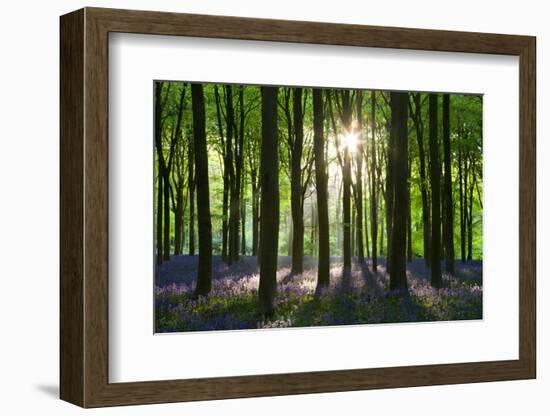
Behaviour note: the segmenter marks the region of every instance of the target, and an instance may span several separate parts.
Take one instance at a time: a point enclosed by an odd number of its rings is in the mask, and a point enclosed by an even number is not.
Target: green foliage
[[[451,148],[455,254],[459,259],[461,234],[460,219],[460,192],[459,161],[464,163],[462,181],[467,183],[466,199],[472,202],[472,255],[475,260],[483,258],[483,218],[482,211],[483,183],[482,96],[451,94]],[[179,99],[182,89],[187,88],[183,104],[181,137],[177,140],[174,162],[180,165],[179,173],[174,166],[171,175],[172,198],[180,175],[184,185],[184,208],[183,215],[184,253],[187,249],[189,224],[188,161],[188,148],[192,140],[192,122],[190,84],[179,82],[164,82],[161,97],[165,104],[162,116],[163,157],[169,159],[170,141],[177,122]],[[226,135],[227,117],[224,107],[225,94],[223,85],[205,84],[205,92],[210,194],[214,253],[221,253],[222,240],[225,138],[220,134],[215,90],[216,86],[220,97],[222,133]],[[243,173],[245,184],[242,197],[245,203],[247,253],[251,253],[252,235],[252,195],[251,172],[255,168],[259,177],[259,147],[261,132],[260,88],[256,86],[235,86],[233,88],[233,105],[237,114],[245,113],[244,138],[244,167]],[[362,111],[364,130],[364,155],[363,176],[364,196],[363,209],[369,213],[371,202],[369,195],[372,129],[375,129],[377,156],[376,165],[379,170],[378,233],[380,237],[385,216],[384,206],[386,157],[390,112],[386,92],[377,92],[376,99],[377,110],[375,124],[371,119],[370,99],[366,99],[366,91]],[[289,254],[292,228],[290,214],[289,121],[287,110],[292,114],[292,99],[289,108],[284,107],[290,88],[279,88],[280,173],[279,177],[280,207],[279,252],[283,255]],[[328,147],[330,248],[331,255],[340,255],[342,243],[341,173],[337,158],[336,135],[342,133],[340,126],[336,133],[326,119],[325,131]],[[416,133],[411,119],[409,127],[409,143],[412,244],[414,256],[423,256],[423,233],[420,168]],[[310,180],[304,193],[304,250],[306,255],[315,253],[316,248],[314,211],[316,198],[314,181]],[[304,91],[304,144],[303,169],[307,174],[307,159],[311,151],[313,125],[311,89],[307,87]],[[173,245],[175,230],[175,206],[171,200],[170,234]],[[426,126],[428,118],[426,94],[419,94],[422,103],[421,115]],[[237,91],[243,87],[244,108],[240,108]],[[332,111],[339,125],[339,108],[332,100]],[[385,254],[387,244],[384,230],[384,246],[379,248],[380,254]],[[155,160],[155,171],[158,178],[158,154]],[[429,160],[425,147],[424,151],[428,170]],[[370,224],[367,231],[371,242]],[[423,142],[427,147],[427,132]],[[155,196],[158,186],[155,179]]]

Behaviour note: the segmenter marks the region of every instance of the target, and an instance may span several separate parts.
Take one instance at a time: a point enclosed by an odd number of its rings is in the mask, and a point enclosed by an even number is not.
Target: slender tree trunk
[[[378,259],[377,258],[378,252],[377,247],[378,225],[377,191],[377,170],[376,161],[377,161],[376,152],[376,92],[371,90],[371,110],[372,114],[371,119],[371,195],[371,225],[372,247],[372,268],[373,272],[377,272]]]
[[[183,229],[182,225],[183,221],[183,178],[179,177],[176,186],[176,204],[174,212],[175,212],[175,241],[174,254],[178,255],[182,253],[182,233]]]
[[[206,139],[205,116],[205,110],[203,88],[201,84],[191,84],[192,98],[194,150],[195,165],[197,174],[196,178],[197,196],[198,222],[199,246],[199,252],[197,282],[195,292],[197,296],[202,295],[206,295],[210,292],[212,283],[212,234],[209,195],[208,157]]]
[[[243,159],[244,137],[244,126],[245,122],[244,107],[244,91],[243,86],[240,86],[238,94],[239,108],[239,128],[236,142],[235,161],[235,203],[237,208],[234,221],[235,221],[235,230],[233,237],[235,239],[234,246],[233,261],[239,261],[239,248],[242,242],[239,238],[240,234],[241,212],[241,204],[243,184],[241,183],[245,180],[243,173]]]
[[[157,152],[157,205],[156,230],[157,244],[156,261],[157,265],[161,264],[163,260],[163,178],[164,159],[162,151],[162,125],[161,121],[162,117],[161,94],[162,90],[162,82],[155,82],[155,145]]]
[[[351,270],[351,165],[350,152],[348,146],[345,146],[344,151],[343,174],[343,200],[342,204],[343,212],[343,262],[344,272]],[[351,132],[351,122],[352,110],[349,90],[345,90],[342,94],[342,113],[344,131],[347,134]]]
[[[364,212],[362,215],[364,215],[365,244],[364,246],[366,250],[366,258],[371,258],[370,251],[369,226],[369,212],[368,202],[369,198],[370,188],[368,177],[368,155],[365,155],[365,173],[364,182],[366,186],[363,202]]]
[[[468,244],[467,259],[472,261],[473,257],[473,195],[475,184],[475,173],[472,168],[473,176],[470,186],[469,195],[469,203],[468,226]]]
[[[246,254],[246,201],[244,197],[245,186],[245,182],[244,177],[242,181],[241,194],[241,253],[244,257]]]
[[[229,175],[230,169],[229,165],[230,160],[228,159],[226,143],[224,141],[224,134],[222,118],[221,101],[218,86],[214,84],[214,90],[216,106],[216,113],[218,129],[221,141],[221,145],[224,150],[223,169],[223,191],[222,214],[222,260],[227,263],[228,253],[228,220],[229,198]]]
[[[303,125],[302,102],[302,88],[294,88],[293,101],[293,115],[294,137],[291,155],[291,206],[293,230],[292,237],[292,264],[291,273],[303,273],[304,228],[302,194],[302,182],[301,167],[303,144]]]
[[[438,96],[435,94],[430,94],[429,99],[429,137],[430,159],[430,178],[432,194],[432,229],[431,252],[431,286],[438,288],[442,286],[441,267],[440,256],[441,234],[440,193],[440,183],[441,171],[439,159],[439,143],[437,135],[438,131],[438,119]]]
[[[384,239],[385,231],[384,227],[385,221],[381,222],[380,242],[379,247],[380,245],[380,253],[384,253]],[[386,269],[388,266],[388,259],[386,256]]]
[[[362,169],[363,163],[363,139],[362,130],[363,100],[362,92],[358,90],[356,100],[356,112],[358,123],[358,133],[357,144],[355,153],[356,169],[356,199],[355,197],[356,205],[356,249],[358,261],[360,264],[364,264],[363,228],[363,183],[362,179],[363,175]]]
[[[226,152],[228,160],[229,170],[229,186],[230,190],[229,199],[229,224],[228,247],[228,256],[227,261],[230,266],[238,258],[239,238],[238,240],[239,228],[239,186],[236,175],[235,162],[238,158],[238,149],[234,154],[233,149],[233,139],[237,140],[235,132],[235,114],[233,104],[233,100],[232,85],[226,85],[226,107],[227,127]]]
[[[272,318],[274,311],[274,304],[277,288],[276,274],[277,270],[279,221],[279,189],[278,166],[278,138],[277,115],[277,87],[262,87],[262,132],[261,155],[261,212],[260,235],[260,247],[261,259],[260,266],[259,301],[260,311],[265,318]]]
[[[413,119],[414,123],[417,141],[419,158],[419,165],[420,187],[422,203],[423,237],[423,253],[425,262],[428,267],[431,263],[430,249],[431,235],[430,209],[427,186],[426,170],[425,151],[424,140],[423,136],[424,132],[424,127],[422,117],[421,93],[416,93],[412,94],[414,105],[414,115]]]
[[[325,155],[324,119],[323,90],[314,88],[313,93],[314,141],[315,169],[317,204],[318,225],[319,229],[318,242],[318,276],[317,287],[325,287],[329,285],[330,281],[330,258],[329,235],[328,194],[328,188],[327,167]]]
[[[412,217],[411,210],[412,212],[411,201],[411,193],[410,184],[411,168],[410,157],[409,159],[408,166],[407,189],[407,206],[408,210],[407,217],[407,261],[412,263],[412,256],[413,258],[412,249]]]
[[[311,241],[310,247],[311,245],[310,255],[313,256],[315,255],[315,249],[316,243],[315,238],[315,226],[316,222],[315,215],[315,210],[313,202],[312,204],[311,202],[310,207],[311,222],[310,237],[310,243]]]
[[[251,171],[252,191],[252,255],[257,257],[258,251],[259,229],[259,192],[257,188],[257,184],[256,171]]]
[[[195,158],[194,153],[194,143],[189,142],[188,151],[188,158],[189,164],[188,173],[189,195],[189,242],[188,253],[191,257],[195,255],[195,179],[194,164],[193,162]]]
[[[163,260],[163,239],[162,235],[163,231],[163,214],[162,216],[163,210],[162,208],[163,204],[163,179],[159,171],[157,179],[157,213],[156,222],[157,244],[156,261],[157,265],[162,264]]]
[[[454,260],[454,219],[453,206],[452,183],[451,153],[450,132],[450,95],[446,93],[443,97],[443,134],[444,156],[444,164],[445,174],[444,178],[445,198],[445,245],[446,271],[450,273],[455,273]]]
[[[355,250],[355,211],[354,209],[355,201],[351,201],[353,202],[350,207],[351,213],[351,217],[350,215],[351,220],[350,233],[350,237],[351,257],[354,257],[357,253]]]
[[[460,132],[461,128],[459,125],[459,132],[458,139],[459,137],[458,150],[458,167],[459,171],[458,175],[459,185],[459,190],[460,230],[460,241],[461,261],[464,263],[466,259],[465,240],[465,217],[464,213],[465,209],[465,203],[464,198],[465,192],[464,188],[463,167],[463,153],[461,140],[462,138]],[[460,125],[460,119],[459,122]]]
[[[167,261],[170,260],[170,224],[170,190],[169,173],[168,169],[165,169],[163,177],[164,207],[164,227],[163,256],[163,260]]]
[[[386,191],[385,195],[386,199],[386,205],[385,209],[386,213],[386,234],[387,238],[386,259],[386,266],[391,276],[392,271],[391,270],[392,262],[391,258],[393,245],[392,243],[393,227],[393,214],[395,199],[394,175],[395,177],[394,165],[396,145],[395,144],[395,135],[391,133],[391,122],[390,125],[390,132],[388,140],[387,155],[386,186]]]
[[[393,187],[394,202],[392,211],[393,215],[391,236],[390,277],[390,289],[407,289],[406,266],[406,233],[408,208],[407,197],[408,155],[408,134],[407,130],[408,110],[408,93],[390,92],[391,119],[391,132],[393,148],[387,159],[392,159],[392,165],[394,168],[392,181]]]

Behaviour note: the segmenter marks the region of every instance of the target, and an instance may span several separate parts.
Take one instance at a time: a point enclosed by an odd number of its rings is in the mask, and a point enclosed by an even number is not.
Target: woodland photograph
[[[154,185],[155,329],[156,333],[465,320],[482,319],[483,219],[483,95],[434,92],[395,91],[154,81]]]

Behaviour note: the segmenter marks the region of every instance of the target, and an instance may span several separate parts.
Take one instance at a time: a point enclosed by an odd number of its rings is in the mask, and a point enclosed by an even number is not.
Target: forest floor
[[[354,260],[350,274],[343,275],[341,257],[331,257],[331,285],[320,293],[316,293],[316,258],[304,257],[304,273],[293,276],[290,271],[291,257],[280,256],[277,274],[278,288],[275,317],[270,321],[263,321],[258,311],[257,296],[259,277],[256,268],[256,258],[247,256],[230,266],[223,263],[220,256],[213,256],[213,277],[212,290],[209,296],[192,299],[198,263],[198,256],[176,256],[157,268],[155,280],[156,292],[156,332],[173,332],[211,330],[226,330],[281,327],[325,326],[355,324],[464,320],[482,319],[482,261],[456,262],[454,275],[443,274],[444,287],[440,289],[431,288],[429,281],[430,272],[423,259],[415,259],[407,265],[408,293],[390,291],[384,258],[380,258],[376,275],[371,270],[372,263],[369,258],[363,266]]]

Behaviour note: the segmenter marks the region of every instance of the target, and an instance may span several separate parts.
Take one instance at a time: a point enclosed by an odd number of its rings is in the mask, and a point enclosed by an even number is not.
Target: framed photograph
[[[535,37],[91,8],[61,16],[61,211],[60,398],[83,407],[92,407],[525,379],[536,378],[535,285],[536,210],[535,171]]]

